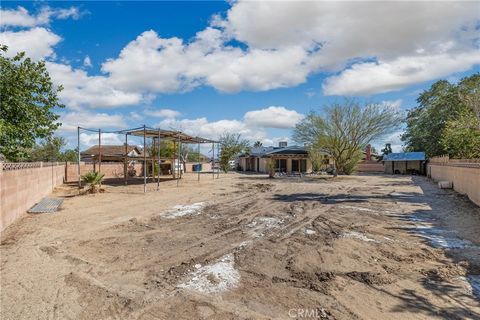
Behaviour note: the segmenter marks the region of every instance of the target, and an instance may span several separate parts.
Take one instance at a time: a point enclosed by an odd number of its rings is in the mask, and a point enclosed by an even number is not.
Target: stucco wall
[[[359,172],[384,172],[384,167],[382,163],[381,162],[371,161],[363,161],[357,165],[356,171]]]
[[[454,190],[460,193],[468,195],[469,199],[480,206],[480,167],[467,167],[444,165],[428,164],[427,169],[427,174],[435,181],[449,181],[453,183]]]
[[[50,194],[55,186],[63,184],[65,173],[65,165],[60,165],[4,171],[0,167],[0,231],[2,231],[13,222],[25,214],[27,210],[40,201],[44,197]]]

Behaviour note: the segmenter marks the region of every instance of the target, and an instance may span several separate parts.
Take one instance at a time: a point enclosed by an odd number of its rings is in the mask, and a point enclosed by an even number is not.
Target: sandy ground
[[[480,319],[480,209],[458,194],[442,190],[423,177],[364,175],[332,179],[312,178],[282,178],[270,180],[264,176],[229,174],[214,180],[206,174],[198,184],[194,176],[186,176],[178,188],[174,181],[162,182],[160,192],[156,192],[154,183],[149,185],[150,193],[142,194],[142,186],[106,186],[106,193],[67,198],[58,214],[29,215],[7,229],[2,236],[1,253],[1,319]]]

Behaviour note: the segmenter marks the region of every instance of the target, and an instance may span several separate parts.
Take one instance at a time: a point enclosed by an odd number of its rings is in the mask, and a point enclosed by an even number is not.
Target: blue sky
[[[342,2],[205,2],[23,2],[2,2],[0,42],[9,45],[11,53],[21,50],[36,59],[45,59],[53,81],[66,87],[60,96],[67,107],[60,111],[63,125],[59,133],[67,138],[71,147],[74,142],[77,125],[95,128],[118,129],[143,125],[182,129],[188,133],[215,138],[224,131],[238,132],[250,140],[262,140],[266,146],[290,139],[294,125],[310,110],[321,111],[322,107],[346,97],[365,102],[386,103],[404,110],[414,107],[417,94],[441,78],[455,81],[480,70],[479,40],[478,2],[459,3],[421,2],[416,3]],[[401,148],[398,131],[374,142],[378,149],[384,142],[391,142],[397,151]],[[82,147],[96,142],[95,137],[86,133],[82,137]],[[105,136],[106,143],[118,143],[120,137]]]

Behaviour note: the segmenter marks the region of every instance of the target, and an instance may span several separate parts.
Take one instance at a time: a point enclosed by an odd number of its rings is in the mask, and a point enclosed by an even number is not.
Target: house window
[[[275,160],[276,166],[276,172],[286,172],[287,163],[286,159],[277,159]]]

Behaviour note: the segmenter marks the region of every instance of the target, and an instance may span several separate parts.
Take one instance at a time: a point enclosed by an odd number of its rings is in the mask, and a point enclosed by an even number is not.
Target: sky
[[[404,112],[416,106],[416,96],[440,78],[455,82],[480,70],[480,2],[440,1],[399,2],[387,1],[356,2],[272,1],[240,1],[222,1],[168,2],[164,1],[130,2],[121,1],[25,2],[2,1],[0,16],[0,43],[9,45],[8,56],[22,50],[34,60],[44,59],[53,82],[64,87],[59,95],[66,108],[57,110],[62,125],[57,134],[66,137],[69,147],[75,147],[77,126],[95,129],[115,130],[143,126],[181,130],[189,134],[215,139],[225,132],[238,133],[253,142],[259,139],[265,145],[277,145],[280,140],[294,144],[291,138],[294,126],[311,111],[320,112],[331,103],[354,99],[361,103],[376,103],[389,105]],[[399,129],[372,142],[378,150],[386,143],[391,143],[395,152],[402,149]],[[87,132],[81,132],[81,150],[97,143],[97,135]],[[105,133],[102,138],[104,144],[123,144],[123,136]]]

